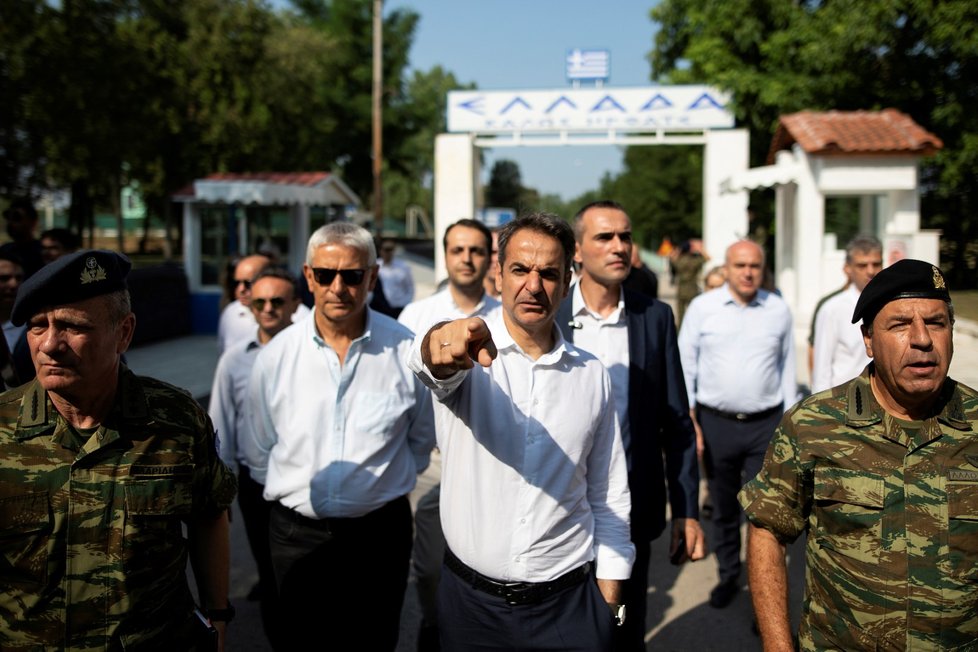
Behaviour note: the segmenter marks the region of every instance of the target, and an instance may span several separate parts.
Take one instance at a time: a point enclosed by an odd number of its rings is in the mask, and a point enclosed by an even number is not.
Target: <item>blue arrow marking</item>
[[[673,106],[673,103],[660,93],[657,93],[645,104],[640,109],[640,111],[645,111],[657,109],[669,108]]]
[[[591,110],[591,112],[606,111],[616,109],[624,113],[625,109],[610,95],[605,95]]]
[[[458,107],[471,111],[479,115],[484,115],[484,109],[483,105],[485,97],[479,96],[469,101],[459,103]]]
[[[561,104],[567,104],[571,109],[575,109],[578,107],[570,99],[565,96],[561,96],[551,104],[545,111],[545,113],[549,113],[555,109]]]
[[[689,106],[687,110],[706,109],[714,108],[723,110],[724,106],[717,101],[707,93],[703,93]]]
[[[500,111],[500,115],[507,113],[510,109],[519,104],[522,104],[526,109],[531,110],[531,106],[524,100],[521,97],[517,96],[508,104]]]

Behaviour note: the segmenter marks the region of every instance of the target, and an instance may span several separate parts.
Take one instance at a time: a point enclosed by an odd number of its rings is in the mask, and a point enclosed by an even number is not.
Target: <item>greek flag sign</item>
[[[610,51],[605,49],[592,50],[574,49],[568,52],[566,59],[566,74],[568,80],[607,80],[610,73]]]

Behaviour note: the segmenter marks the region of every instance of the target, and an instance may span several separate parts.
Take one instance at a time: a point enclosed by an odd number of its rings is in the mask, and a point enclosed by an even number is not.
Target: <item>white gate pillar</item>
[[[721,184],[737,174],[749,169],[749,133],[747,129],[707,130],[703,159],[703,234],[704,246],[708,254],[720,265],[727,246],[746,236],[748,229],[747,210],[749,199],[746,189],[724,192]]]
[[[435,146],[434,179],[434,262],[435,282],[439,282],[446,277],[444,255],[442,240],[447,226],[462,218],[474,218],[476,213],[476,199],[480,169],[474,138],[471,134],[441,134],[436,137]]]

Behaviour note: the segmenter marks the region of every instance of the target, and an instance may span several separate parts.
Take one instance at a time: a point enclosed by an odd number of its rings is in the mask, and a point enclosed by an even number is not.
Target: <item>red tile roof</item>
[[[268,183],[305,186],[315,186],[330,176],[330,172],[318,171],[311,172],[268,172],[246,173],[213,173],[201,179],[207,181],[256,181]],[[195,197],[194,182],[191,183],[172,194],[176,197]]]
[[[213,173],[204,178],[205,181],[257,181],[269,183],[308,186],[314,186],[329,177],[330,173],[321,171],[313,172],[268,172],[246,173]]]
[[[798,143],[808,154],[833,155],[931,155],[943,147],[941,139],[926,130],[907,115],[895,109],[887,109],[880,111],[833,111],[825,112],[803,111],[781,117],[768,156],[768,162],[773,163],[777,152]]]

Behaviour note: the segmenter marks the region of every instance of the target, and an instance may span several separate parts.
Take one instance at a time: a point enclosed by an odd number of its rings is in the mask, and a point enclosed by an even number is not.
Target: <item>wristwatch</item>
[[[607,603],[612,613],[616,626],[621,626],[624,624],[626,616],[626,604]]]
[[[207,618],[213,622],[228,622],[232,621],[235,615],[236,611],[232,603],[228,600],[227,607],[223,609],[205,609],[203,611]]]

